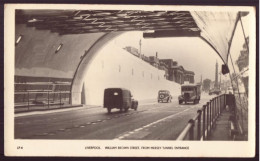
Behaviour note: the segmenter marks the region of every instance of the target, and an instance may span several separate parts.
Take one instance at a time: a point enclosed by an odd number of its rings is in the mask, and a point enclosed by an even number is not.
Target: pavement
[[[15,114],[20,113],[26,113],[36,111],[51,111],[55,112],[52,110],[60,110],[68,108],[78,107],[82,107],[82,105],[78,105],[64,104],[56,104],[52,105],[49,105],[51,106],[45,105],[30,105],[29,107],[27,106],[16,106],[14,110],[15,110]]]
[[[217,141],[229,141],[233,140],[230,134],[231,126],[231,122],[229,120],[230,116],[230,112],[226,110],[223,110],[223,111],[218,118],[216,123],[216,127],[213,130],[208,140]]]

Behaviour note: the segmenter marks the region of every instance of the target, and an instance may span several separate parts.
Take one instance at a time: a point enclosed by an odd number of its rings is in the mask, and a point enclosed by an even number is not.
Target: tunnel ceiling
[[[128,10],[16,10],[16,24],[25,24],[28,26],[34,27],[38,29],[47,30],[61,34],[74,34],[93,33],[104,32],[127,31],[137,31],[158,30],[156,31],[165,30],[171,30],[177,32],[189,33],[192,34],[200,32],[200,30],[191,15],[189,11],[150,11]]]

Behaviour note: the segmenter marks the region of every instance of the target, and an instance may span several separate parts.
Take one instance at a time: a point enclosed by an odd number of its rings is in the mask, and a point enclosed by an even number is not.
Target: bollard
[[[28,93],[28,112],[29,110],[29,91]]]
[[[218,96],[217,99],[218,100],[219,112],[221,111],[220,98],[220,96]]]
[[[206,127],[207,131],[207,139],[208,137],[208,136],[210,132],[209,133],[210,129],[209,130],[210,122],[210,111],[209,102],[207,102],[207,129]]]
[[[203,133],[203,140],[205,140],[205,113],[206,105],[203,105],[203,109],[202,107],[203,113],[203,126],[202,129],[203,127],[202,133],[203,131],[202,135]]]
[[[214,128],[215,116],[215,107],[213,101],[214,100],[209,100],[211,101],[212,111],[212,128]]]
[[[227,106],[226,99],[226,94],[224,94],[224,108],[226,111],[226,104]]]
[[[48,92],[48,110],[49,108],[49,90]]]
[[[219,98],[217,96],[217,103],[219,115],[220,115],[220,107]]]
[[[222,113],[224,109],[224,96],[223,94],[221,98],[223,99],[221,99],[222,111],[221,109]]]
[[[215,98],[215,102],[216,114],[216,120],[218,116],[218,111],[217,100]]]
[[[223,94],[223,109],[224,111],[226,106],[225,105],[225,94]]]
[[[61,90],[60,92],[60,109],[61,107]]]
[[[224,95],[222,95],[222,113],[224,109],[225,111],[225,109],[224,106],[225,108],[224,103]]]
[[[199,110],[196,112],[200,115],[198,115],[198,120],[197,133],[197,140],[200,140],[201,136],[201,112],[203,111]]]
[[[212,129],[212,108],[210,102],[208,103],[209,105],[209,121],[210,125],[209,126],[211,132]]]
[[[225,108],[227,104],[227,96],[228,95],[224,94],[224,98]]]
[[[195,122],[192,118],[191,120],[190,118],[189,123],[191,123],[191,127],[189,131],[189,140],[194,140],[194,122]]]
[[[219,99],[220,109],[220,113],[222,113],[222,97],[220,95]]]
[[[214,126],[215,126],[217,114],[216,102],[214,98],[213,101],[213,103],[212,101],[214,108]]]

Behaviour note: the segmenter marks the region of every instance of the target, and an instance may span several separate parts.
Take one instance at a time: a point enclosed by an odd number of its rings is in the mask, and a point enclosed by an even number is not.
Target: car
[[[138,105],[138,101],[132,98],[133,97],[130,90],[122,88],[106,88],[104,91],[104,108],[107,108],[108,113],[111,113],[111,110],[115,108],[118,109],[120,109],[121,113],[123,111],[127,112],[129,108],[136,110],[137,110]]]
[[[187,103],[188,102],[192,102],[194,104],[199,103],[201,95],[200,86],[202,85],[190,84],[186,84],[181,86],[181,94],[178,98],[179,104],[182,104],[184,102],[186,105]]]
[[[161,102],[171,102],[172,98],[172,97],[169,91],[167,90],[159,90],[158,95],[158,103]]]
[[[232,87],[228,87],[225,93],[228,94],[233,94],[233,88]]]
[[[209,90],[209,95],[213,95],[214,94],[219,95],[221,92],[221,90],[213,88],[214,89]]]

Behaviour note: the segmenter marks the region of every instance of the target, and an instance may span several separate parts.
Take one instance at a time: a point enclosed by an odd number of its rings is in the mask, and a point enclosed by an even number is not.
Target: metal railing
[[[44,106],[47,108],[48,108],[53,105],[57,105],[61,107],[66,104],[69,104],[69,100],[71,96],[71,92],[69,91],[55,91],[55,92],[50,90],[40,91],[34,90],[36,91],[31,90],[33,91],[15,92],[15,107],[18,108],[28,108],[28,109],[33,106]]]
[[[223,94],[212,99],[204,105],[203,106],[202,108],[197,111],[197,115],[193,118],[188,121],[188,123],[176,140],[207,140],[209,137],[212,131],[216,126],[216,123],[217,119],[222,112],[223,110],[226,106],[226,94]]]

